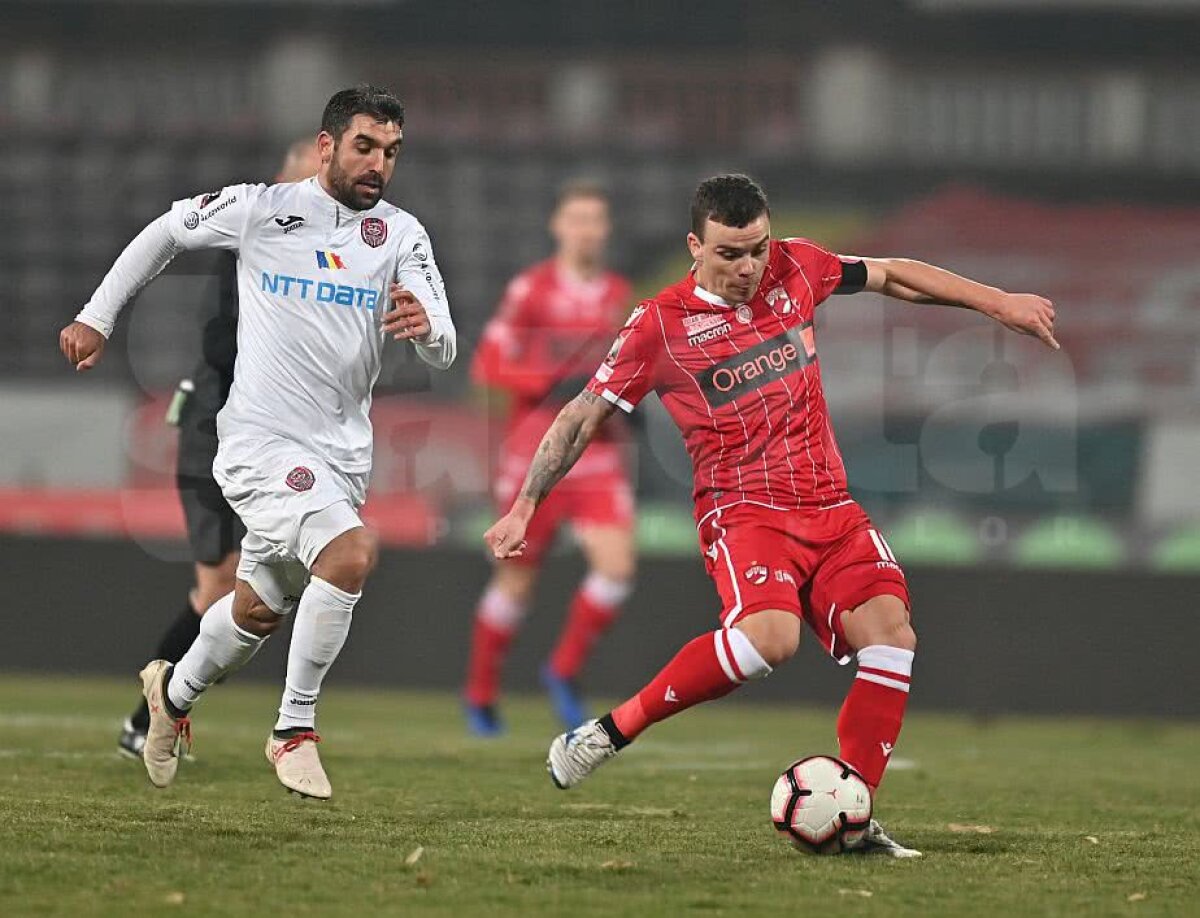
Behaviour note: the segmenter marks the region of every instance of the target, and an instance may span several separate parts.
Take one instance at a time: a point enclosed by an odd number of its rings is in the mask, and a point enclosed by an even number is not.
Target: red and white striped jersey
[[[488,322],[472,363],[472,377],[477,383],[508,391],[513,397],[507,432],[507,448],[524,457],[531,457],[562,406],[582,390],[598,360],[602,358],[614,329],[620,326],[629,308],[631,286],[622,276],[607,270],[590,282],[568,278],[551,258],[522,271],[510,282],[495,316]]]
[[[843,281],[843,265],[859,261],[834,255],[806,239],[771,241],[768,263],[758,289],[748,304],[733,306],[698,286],[693,274],[637,306],[587,388],[628,412],[650,391],[656,391],[682,433],[693,464],[696,517],[701,519],[716,508],[749,502],[780,509],[818,508],[849,500],[844,465],[831,428],[821,381],[813,328],[815,308],[833,292],[857,292],[865,281]]]

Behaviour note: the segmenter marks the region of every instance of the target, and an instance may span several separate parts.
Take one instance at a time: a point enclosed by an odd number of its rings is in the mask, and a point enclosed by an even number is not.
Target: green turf
[[[972,915],[1197,915],[1200,857],[1200,730],[1196,726],[1059,720],[1001,720],[987,724],[925,715],[911,717],[897,754],[903,756],[877,803],[877,813],[900,840],[926,851],[921,861],[803,857],[781,842],[768,822],[767,799],[775,773],[800,754],[832,750],[832,712],[717,703],[662,725],[582,787],[567,794],[552,789],[541,766],[553,725],[539,700],[510,705],[511,735],[491,744],[463,738],[454,700],[444,695],[373,693],[337,685],[323,700],[324,754],[337,799],[325,804],[288,797],[277,785],[261,749],[277,694],[267,687],[236,683],[213,690],[196,717],[196,756],[167,792],[151,789],[139,765],[113,753],[116,720],[132,697],[133,682],[0,679],[0,915],[416,915],[759,915]]]

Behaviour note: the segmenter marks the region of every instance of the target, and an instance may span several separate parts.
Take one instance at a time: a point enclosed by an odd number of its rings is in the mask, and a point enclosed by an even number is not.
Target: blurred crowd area
[[[469,354],[509,277],[551,250],[545,222],[558,186],[569,177],[597,178],[611,190],[616,228],[610,259],[645,296],[686,272],[687,204],[693,185],[715,171],[749,171],[769,190],[777,234],[809,236],[840,252],[917,257],[1007,288],[1043,293],[1057,302],[1060,354],[959,311],[907,307],[867,296],[835,301],[820,312],[817,333],[826,388],[854,487],[905,561],[1200,568],[1200,492],[1191,483],[1200,447],[1200,131],[1200,4],[1188,2],[991,2],[984,0],[711,3],[529,2],[120,3],[0,1],[0,194],[0,273],[5,277],[7,332],[0,341],[0,527],[22,531],[123,531],[148,540],[179,533],[178,509],[169,493],[173,435],[160,418],[172,390],[198,359],[203,318],[216,307],[216,283],[204,258],[183,257],[129,307],[104,366],[83,384],[60,360],[55,339],[126,242],[174,200],[239,181],[270,180],[289,141],[315,132],[323,103],[334,90],[363,79],[392,87],[407,103],[405,147],[389,196],[430,228],[460,333],[460,362],[449,374],[430,374],[398,348],[384,371],[376,407],[375,522],[393,542],[474,541],[489,510],[489,469],[503,426],[468,382]],[[686,462],[668,418],[650,399],[635,441],[643,545],[648,551],[694,551]]]

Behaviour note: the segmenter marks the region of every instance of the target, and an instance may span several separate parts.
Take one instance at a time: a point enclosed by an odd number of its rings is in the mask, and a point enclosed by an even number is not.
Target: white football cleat
[[[870,855],[885,856],[896,858],[914,858],[923,856],[922,852],[902,846],[887,835],[880,823],[873,818],[864,840],[852,851]]]
[[[619,751],[597,719],[592,719],[573,730],[558,736],[551,744],[546,765],[553,783],[560,789],[568,789],[578,784],[602,763],[615,756]]]
[[[169,713],[165,697],[165,678],[172,665],[166,660],[154,660],[147,664],[139,674],[143,685],[143,694],[150,710],[150,721],[141,751],[143,761],[152,785],[162,788],[169,786],[175,777],[181,751],[191,749],[191,730],[190,719],[186,716],[175,718]]]
[[[331,799],[332,787],[323,767],[316,747],[321,738],[313,731],[306,731],[284,739],[269,735],[265,750],[267,760],[274,765],[278,779],[285,788],[301,796],[319,799]]]

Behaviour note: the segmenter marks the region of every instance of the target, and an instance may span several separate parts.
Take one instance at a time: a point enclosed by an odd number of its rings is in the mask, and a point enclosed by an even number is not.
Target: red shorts
[[[523,554],[511,562],[537,565],[551,546],[562,524],[569,523],[576,530],[592,526],[632,529],[634,524],[634,505],[633,490],[624,468],[622,447],[615,443],[593,443],[567,475],[560,481],[537,509],[526,531],[526,547]],[[514,453],[502,458],[500,475],[495,484],[494,491],[500,513],[507,513],[518,494],[531,458]]]
[[[859,505],[853,501],[827,510],[777,510],[746,502],[713,512],[700,525],[700,539],[706,565],[722,599],[722,625],[729,628],[746,615],[767,609],[790,611],[805,620],[829,653],[841,662],[853,654],[843,635],[839,613],[855,608],[876,595],[893,594],[909,606],[909,594],[904,574],[886,542]]]

